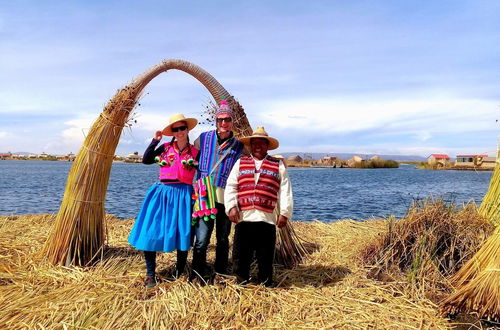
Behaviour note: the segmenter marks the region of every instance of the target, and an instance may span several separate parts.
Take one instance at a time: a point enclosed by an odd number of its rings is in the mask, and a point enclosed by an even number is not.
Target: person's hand
[[[234,208],[231,208],[228,214],[229,220],[234,223],[237,224],[239,221],[240,215],[238,210],[237,207],[232,207]]]
[[[279,215],[278,219],[277,224],[276,224],[278,228],[281,228],[285,226],[288,220],[287,217],[283,216],[284,215]]]
[[[155,132],[153,138],[154,139],[158,141],[160,141],[162,138],[162,132],[158,130],[158,131]]]

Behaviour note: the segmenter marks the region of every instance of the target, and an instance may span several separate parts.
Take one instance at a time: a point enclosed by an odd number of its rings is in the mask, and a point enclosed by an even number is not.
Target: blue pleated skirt
[[[184,251],[188,251],[190,247],[191,235],[191,197],[193,190],[192,186],[187,184],[180,183],[178,184],[155,184],[150,187],[146,195],[140,211],[136,219],[128,240],[131,245],[140,250],[170,252],[177,249]]]

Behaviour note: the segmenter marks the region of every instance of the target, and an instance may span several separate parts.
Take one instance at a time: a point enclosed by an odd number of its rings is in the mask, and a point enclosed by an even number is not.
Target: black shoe
[[[155,276],[147,275],[145,280],[144,283],[146,288],[152,288],[156,286],[157,282],[156,278]]]
[[[230,273],[227,268],[228,267],[214,267],[214,269],[215,273],[225,275],[230,275]]]
[[[183,274],[184,276],[184,270],[180,271],[182,270],[175,269],[173,276],[175,279],[179,279]]]

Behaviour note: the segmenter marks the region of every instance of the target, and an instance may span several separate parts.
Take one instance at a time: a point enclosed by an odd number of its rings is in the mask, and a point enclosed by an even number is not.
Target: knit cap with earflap
[[[215,114],[215,118],[217,118],[221,115],[226,114],[232,117],[233,117],[233,112],[228,103],[226,100],[221,100],[219,106],[216,111]]]

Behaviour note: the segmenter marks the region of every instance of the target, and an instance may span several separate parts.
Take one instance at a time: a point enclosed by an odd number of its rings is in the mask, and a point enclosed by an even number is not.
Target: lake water
[[[397,169],[376,169],[288,168],[294,194],[294,221],[311,221],[315,219],[327,222],[348,218],[359,220],[392,215],[399,217],[403,216],[413,201],[431,196],[458,204],[472,200],[480,203],[488,188],[492,172],[418,170],[409,165],[403,165]],[[72,163],[66,162],[36,161],[10,161],[0,161],[0,215],[44,213],[57,213],[63,194],[68,173]],[[157,165],[150,165],[123,163],[113,163],[105,206],[106,212],[122,218],[132,218],[136,216],[148,187],[156,181],[158,169]]]

